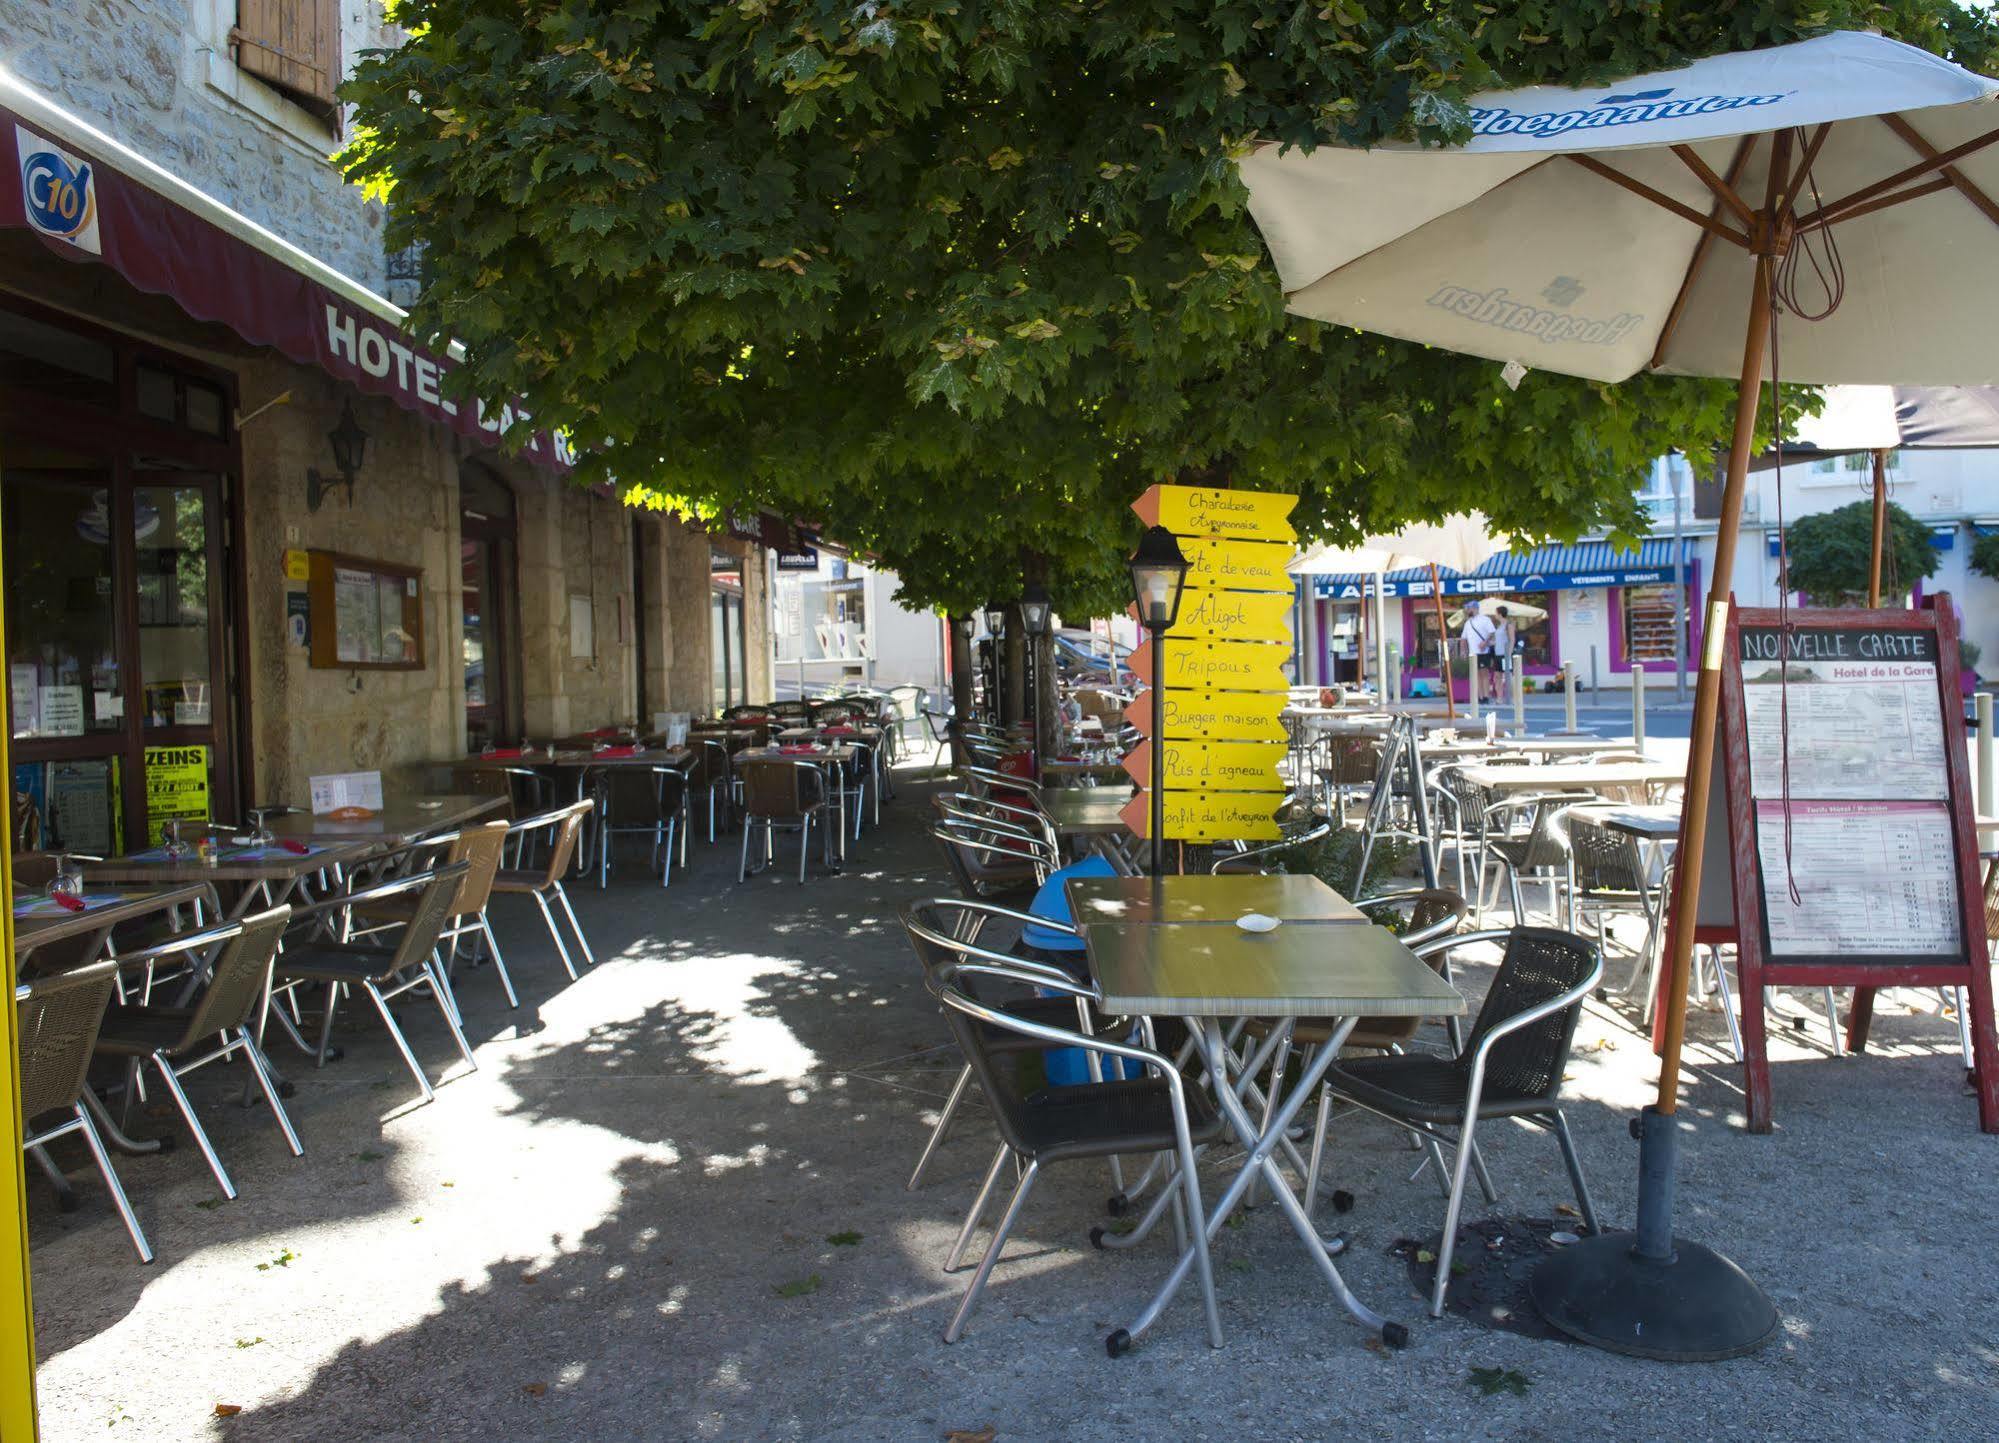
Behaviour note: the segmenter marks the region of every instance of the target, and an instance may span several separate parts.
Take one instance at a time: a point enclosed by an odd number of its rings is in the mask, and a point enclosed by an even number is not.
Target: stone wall
[[[237,10],[235,0],[0,0],[0,45],[6,64],[18,77],[179,177],[227,204],[378,293],[386,291],[382,208],[345,183],[326,157],[340,142],[332,128],[284,99],[282,93],[235,68],[226,39]],[[399,31],[383,23],[380,0],[343,0],[343,58],[349,68],[360,49],[398,44]]]

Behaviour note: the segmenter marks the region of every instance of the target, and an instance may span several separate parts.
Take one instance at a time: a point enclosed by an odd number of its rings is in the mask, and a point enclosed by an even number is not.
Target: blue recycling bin
[[[1037,891],[1029,909],[1034,915],[1067,924],[1073,920],[1064,885],[1071,878],[1108,877],[1118,875],[1107,860],[1094,856],[1053,872]],[[1069,933],[1030,925],[1023,929],[1021,941],[1027,949],[1061,965],[1083,951],[1083,941]],[[1059,1048],[1043,1053],[1044,1075],[1051,1086],[1078,1085],[1089,1081],[1088,1054],[1077,1048]],[[1101,1071],[1106,1080],[1138,1075],[1138,1066],[1123,1059],[1100,1057]],[[1043,995],[1058,995],[1044,990]]]

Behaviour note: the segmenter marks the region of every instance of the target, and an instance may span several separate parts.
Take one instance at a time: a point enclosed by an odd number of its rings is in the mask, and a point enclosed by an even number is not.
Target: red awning
[[[388,397],[404,408],[490,445],[527,414],[509,406],[496,416],[446,398],[441,380],[455,362],[415,343],[402,309],[149,161],[0,69],[0,225],[36,233],[52,255],[73,263],[108,265],[138,289],[170,298],[195,319],[223,324],[252,344],[273,348],[299,363],[314,365],[365,393]],[[520,455],[545,466],[567,469],[574,459],[562,439],[542,432],[521,448]]]

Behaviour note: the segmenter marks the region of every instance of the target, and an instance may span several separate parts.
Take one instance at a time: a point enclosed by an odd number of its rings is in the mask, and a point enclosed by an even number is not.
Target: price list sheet
[[[1933,638],[1838,631],[1795,631],[1787,637],[1744,632],[1743,693],[1757,842],[1772,957],[1954,956],[1961,950],[1958,885]]]
[[[1942,802],[1829,803],[1792,801],[1789,866],[1786,859],[1784,809],[1780,800],[1756,802],[1758,847],[1763,876],[1772,957],[1799,956],[1857,957],[1886,955],[1955,956],[1960,950],[1956,871],[1948,806]],[[1794,880],[1800,901],[1790,899]]]

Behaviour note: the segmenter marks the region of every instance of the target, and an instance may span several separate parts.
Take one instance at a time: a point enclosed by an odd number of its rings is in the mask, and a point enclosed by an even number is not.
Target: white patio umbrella
[[[1439,568],[1444,566],[1467,574],[1507,544],[1491,535],[1487,519],[1481,512],[1453,515],[1438,523],[1414,523],[1395,532],[1366,537],[1358,546],[1349,548],[1315,547],[1288,567],[1293,575],[1318,575],[1373,571],[1377,580],[1377,611],[1383,572],[1428,566],[1440,625],[1439,643],[1447,714],[1454,715],[1453,687],[1446,638]],[[1384,663],[1384,704],[1387,700]]]
[[[1471,101],[1472,139],[1458,148],[1324,146],[1308,154],[1265,145],[1241,162],[1251,204],[1295,313],[1506,362],[1510,381],[1535,368],[1615,382],[1643,371],[1738,378],[1739,394],[1708,602],[1708,635],[1722,635],[1765,357],[1777,350],[1783,379],[1828,383],[1962,384],[1999,382],[1999,288],[1989,281],[1999,256],[1999,85],[1910,45],[1845,31],[1798,43],[1717,57],[1609,86],[1488,92]],[[1643,1126],[1638,1244],[1570,1250],[1557,1260],[1575,1306],[1553,1321],[1594,1342],[1657,1356],[1724,1356],[1758,1346],[1775,1326],[1774,1309],[1725,1258],[1671,1237],[1671,1165],[1690,958],[1701,888],[1681,884],[1674,900],[1673,955],[1658,1102]],[[1677,872],[1698,879],[1707,825],[1721,662],[1711,647],[1699,673]],[[1640,1266],[1674,1272],[1676,1284],[1645,1283]],[[1608,1289],[1580,1302],[1585,1270]],[[1725,1296],[1737,1312],[1723,1320],[1715,1303]]]

